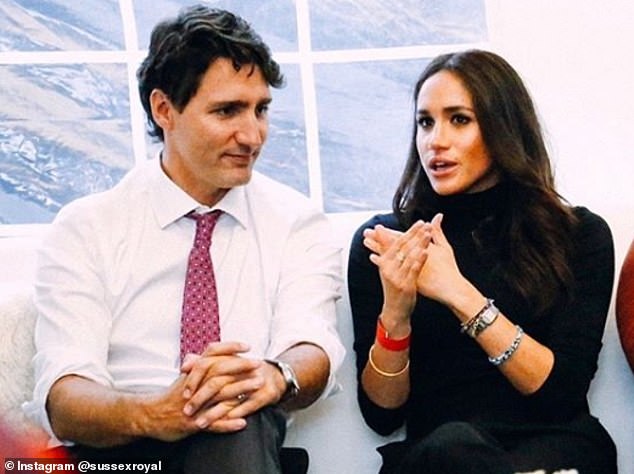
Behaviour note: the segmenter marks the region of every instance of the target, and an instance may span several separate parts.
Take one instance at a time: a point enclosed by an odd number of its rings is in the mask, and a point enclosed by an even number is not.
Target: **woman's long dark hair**
[[[554,179],[540,124],[531,98],[519,75],[504,59],[494,53],[478,50],[441,55],[430,62],[417,81],[414,92],[415,104],[422,86],[429,77],[444,70],[456,75],[471,95],[476,115],[487,150],[509,191],[508,210],[505,214],[504,222],[500,223],[498,243],[504,246],[501,250],[505,265],[500,270],[509,285],[536,307],[539,314],[551,306],[563,290],[569,295],[572,287],[572,275],[569,264],[571,249],[571,234],[575,221],[572,211],[555,190]],[[399,185],[393,199],[393,211],[404,226],[409,226],[417,215],[427,215],[431,210],[426,207],[435,193],[422,167],[416,145],[416,124],[415,120],[408,159]]]

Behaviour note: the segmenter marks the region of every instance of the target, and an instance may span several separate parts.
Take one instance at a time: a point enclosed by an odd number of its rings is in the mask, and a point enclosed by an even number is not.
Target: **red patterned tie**
[[[206,214],[190,213],[188,217],[196,220],[196,230],[194,244],[189,256],[184,293],[181,324],[181,360],[189,353],[201,354],[209,343],[220,340],[220,333],[218,303],[214,273],[210,253],[211,236],[221,211],[214,211]]]

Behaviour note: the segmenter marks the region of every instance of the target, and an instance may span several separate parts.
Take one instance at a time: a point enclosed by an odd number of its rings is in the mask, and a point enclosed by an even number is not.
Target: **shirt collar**
[[[224,197],[212,208],[200,204],[170,179],[161,167],[159,156],[149,161],[148,180],[151,205],[160,227],[164,228],[194,210],[205,211],[215,209],[220,209],[226,214],[231,216],[244,227],[247,227],[248,206],[245,186],[240,186],[230,189]]]

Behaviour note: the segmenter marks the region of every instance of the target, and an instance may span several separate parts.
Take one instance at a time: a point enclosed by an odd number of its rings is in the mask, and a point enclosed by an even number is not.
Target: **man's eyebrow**
[[[209,104],[213,108],[221,107],[234,106],[238,106],[243,107],[247,105],[247,102],[242,100],[217,100],[219,101],[214,101]]]
[[[209,105],[213,108],[232,106],[244,107],[248,107],[249,103],[250,102],[238,99],[236,100],[221,100],[213,102]],[[267,105],[271,103],[273,99],[270,97],[266,97],[256,103],[259,105]]]

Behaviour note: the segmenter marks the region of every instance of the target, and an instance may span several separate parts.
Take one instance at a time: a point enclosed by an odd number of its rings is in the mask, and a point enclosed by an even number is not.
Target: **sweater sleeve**
[[[583,208],[576,208],[579,221],[574,237],[576,244],[576,251],[572,263],[572,269],[575,281],[572,300],[561,306],[557,313],[552,314],[552,322],[545,334],[540,335],[540,341],[552,350],[555,357],[554,366],[548,378],[539,390],[530,397],[535,409],[548,413],[555,419],[564,419],[568,418],[587,406],[586,396],[592,379],[597,369],[597,359],[602,346],[602,338],[611,298],[614,278],[614,246],[611,232],[606,222],[600,217]]]
[[[367,228],[372,228],[379,223],[389,227],[395,228],[395,221],[387,216],[375,216],[360,227],[354,235],[351,244],[348,266],[348,288],[352,313],[354,334],[354,349],[356,356],[358,402],[365,421],[373,430],[382,435],[388,435],[403,424],[404,416],[404,411],[402,407],[397,409],[385,409],[373,403],[366,394],[361,384],[361,375],[368,359],[368,352],[374,341],[377,321],[383,302],[383,294],[378,270],[374,264],[369,260],[370,252],[363,244],[363,231]]]

